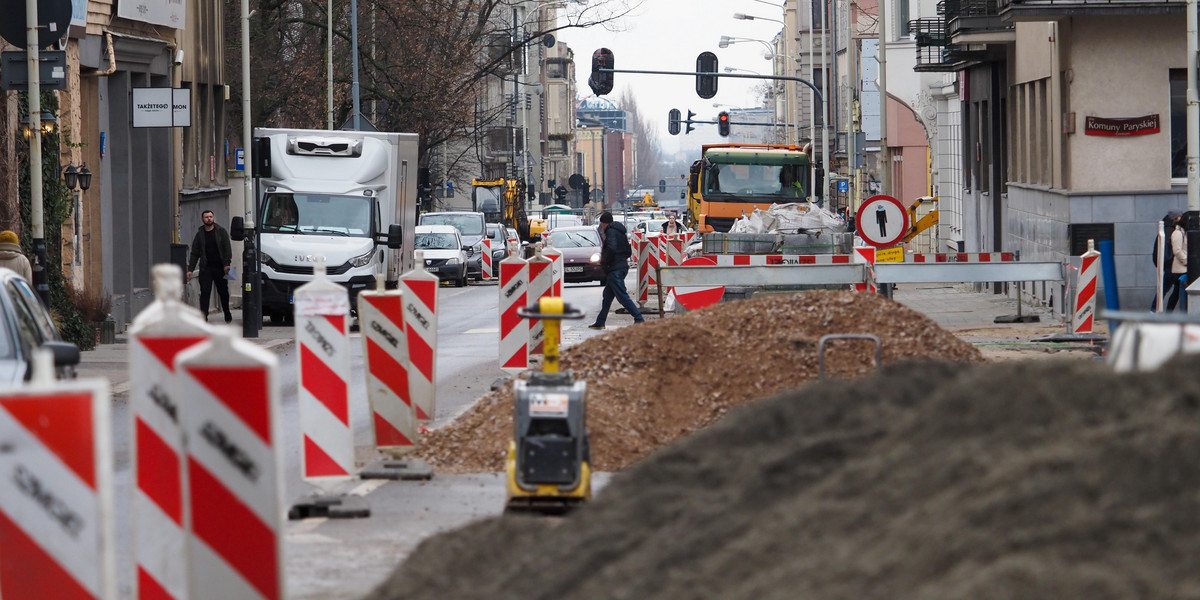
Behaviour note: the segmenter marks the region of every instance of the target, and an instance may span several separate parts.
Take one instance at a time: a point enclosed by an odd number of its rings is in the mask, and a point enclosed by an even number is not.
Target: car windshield
[[[420,224],[425,225],[447,225],[454,226],[464,236],[482,236],[484,231],[484,222],[481,214],[464,214],[430,213],[421,216]]]
[[[458,238],[452,233],[417,233],[415,237],[415,247],[418,249],[449,249],[453,250],[459,248]]]
[[[262,223],[264,233],[280,233],[366,237],[371,233],[371,197],[321,194],[280,193],[266,195]]]
[[[662,228],[666,223],[666,221],[650,220],[644,222],[646,226],[649,233],[654,233],[661,232]]]
[[[580,230],[563,230],[551,231],[549,235],[550,239],[550,245],[557,248],[580,247],[596,247],[601,245],[600,239],[597,231],[593,229],[582,229]]]

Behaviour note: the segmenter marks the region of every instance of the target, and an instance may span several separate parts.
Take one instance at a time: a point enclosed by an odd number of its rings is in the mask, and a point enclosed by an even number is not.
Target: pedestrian
[[[667,218],[668,220],[662,227],[661,233],[664,235],[676,235],[682,233],[681,225],[676,220],[676,216],[673,214],[669,214]]]
[[[226,277],[230,269],[232,254],[231,240],[227,231],[215,222],[215,216],[212,210],[205,210],[202,214],[203,225],[198,230],[193,240],[189,259],[188,280],[192,279],[193,273],[198,267],[201,291],[200,298],[200,309],[207,322],[212,287],[216,287],[226,323],[230,323],[232,319],[229,303],[229,291]]]
[[[0,267],[6,267],[18,273],[28,282],[32,283],[32,270],[30,262],[21,250],[19,236],[11,230],[4,230],[0,235]]]
[[[1166,312],[1174,311],[1179,301],[1185,285],[1181,278],[1187,273],[1187,256],[1186,237],[1182,224],[1182,212],[1172,208],[1164,219],[1164,229],[1167,234],[1167,238],[1164,242],[1163,257],[1165,261],[1170,261],[1163,265],[1163,297],[1166,301]]]
[[[602,239],[601,265],[605,273],[605,286],[602,296],[602,305],[595,321],[589,328],[603,330],[614,297],[633,316],[635,323],[643,323],[644,319],[642,314],[627,292],[624,281],[629,271],[629,259],[632,254],[631,245],[627,236],[627,231],[623,223],[615,222],[610,211],[604,211],[600,217],[600,231]]]

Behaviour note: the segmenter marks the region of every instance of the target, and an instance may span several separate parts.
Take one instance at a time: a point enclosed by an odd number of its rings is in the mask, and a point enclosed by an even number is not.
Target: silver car
[[[62,341],[59,332],[31,286],[23,277],[6,268],[0,268],[0,332],[0,387],[16,386],[31,378],[34,351],[41,347],[52,351],[58,378],[73,378],[75,373],[74,368],[80,361],[80,350],[73,344]]]

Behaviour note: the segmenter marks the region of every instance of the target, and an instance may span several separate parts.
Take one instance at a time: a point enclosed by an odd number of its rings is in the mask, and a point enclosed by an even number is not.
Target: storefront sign
[[[191,90],[187,88],[132,88],[132,103],[133,127],[190,127]]]
[[[1160,133],[1159,114],[1139,117],[1127,118],[1106,118],[1091,116],[1085,116],[1085,134],[1099,136],[1128,136]]]
[[[117,16],[127,19],[166,26],[181,30],[186,28],[186,6],[184,0],[134,0],[117,3]]]

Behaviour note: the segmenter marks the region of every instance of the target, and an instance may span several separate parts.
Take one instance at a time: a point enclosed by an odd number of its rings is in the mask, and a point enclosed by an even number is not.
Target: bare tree
[[[636,185],[644,187],[656,187],[660,179],[662,152],[657,132],[653,127],[653,123],[643,117],[638,108],[632,92],[629,88],[624,88],[619,97],[617,103],[626,113],[626,124],[629,131],[634,137],[637,149],[636,163],[637,175]]]

